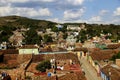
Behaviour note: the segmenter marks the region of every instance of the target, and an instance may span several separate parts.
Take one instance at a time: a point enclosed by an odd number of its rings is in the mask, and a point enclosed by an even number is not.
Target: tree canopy
[[[120,52],[118,53],[117,54],[112,56],[111,60],[115,61],[116,59],[120,59]]]
[[[49,60],[44,60],[46,61],[43,61],[39,64],[36,66],[36,69],[42,72],[46,72],[46,69],[50,69],[51,68],[51,64]]]
[[[38,35],[35,29],[31,29],[25,33],[25,40],[24,40],[26,44],[40,44],[42,39],[42,37]]]
[[[52,37],[51,36],[46,34],[45,36],[44,34],[44,39],[43,40],[45,43],[49,42],[53,42]]]

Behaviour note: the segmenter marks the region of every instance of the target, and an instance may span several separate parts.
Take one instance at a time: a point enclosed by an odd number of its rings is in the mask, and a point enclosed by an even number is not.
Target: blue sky
[[[35,19],[41,19],[48,20],[61,23],[69,22],[73,22],[84,23],[82,22],[90,23],[107,24],[120,24],[120,0],[0,0],[0,16],[4,16],[15,15],[22,16]]]

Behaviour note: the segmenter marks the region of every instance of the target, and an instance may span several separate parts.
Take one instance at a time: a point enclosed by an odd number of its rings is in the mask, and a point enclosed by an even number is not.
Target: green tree
[[[50,69],[51,68],[51,64],[49,60],[45,60],[47,61],[42,61],[41,63],[36,66],[36,69],[42,72],[46,72],[46,69]]]
[[[44,35],[44,39],[42,40],[46,43],[49,42],[53,42],[52,37],[48,35]]]
[[[26,44],[40,44],[40,43],[42,39],[42,37],[38,35],[35,29],[31,29],[25,33],[25,40],[24,40]]]
[[[64,26],[58,30],[61,31],[64,33],[67,31],[67,26],[66,25],[62,25]]]
[[[59,32],[60,31],[65,33],[67,30],[67,26],[64,25],[63,27],[59,28],[54,25],[52,28],[52,31],[55,32]]]
[[[85,30],[81,30],[81,31],[77,37],[77,41],[81,41],[83,44],[86,39],[87,41],[86,31]]]
[[[116,59],[120,59],[120,52],[117,54],[112,56],[111,60],[115,61]]]
[[[0,28],[0,42],[6,41],[7,43],[8,41],[8,40],[10,37],[10,35],[11,37],[13,33],[11,32],[15,30],[15,28],[10,26],[3,26],[1,27]]]
[[[66,39],[68,35],[67,33],[64,33],[63,36],[64,39]]]
[[[53,32],[58,32],[59,31],[57,27],[55,26],[53,26],[52,29]]]
[[[8,41],[8,40],[10,37],[10,35],[11,37],[13,33],[11,31],[7,31],[3,30],[2,32],[1,30],[0,37],[0,42],[6,41],[7,43]]]

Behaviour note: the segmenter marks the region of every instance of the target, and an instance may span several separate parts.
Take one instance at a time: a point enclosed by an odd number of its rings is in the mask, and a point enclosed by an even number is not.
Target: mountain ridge
[[[30,18],[19,16],[14,16],[16,15],[12,16],[6,16],[0,17],[0,27],[6,26],[10,26],[18,28],[18,27],[22,27],[27,28],[33,26],[45,28],[51,27],[53,25],[58,23],[56,23],[51,21],[43,20],[32,19]]]

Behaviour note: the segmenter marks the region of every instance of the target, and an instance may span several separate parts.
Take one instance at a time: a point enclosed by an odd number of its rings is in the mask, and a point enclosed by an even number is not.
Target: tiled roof
[[[42,52],[52,52],[52,48],[48,47],[49,48],[43,48],[39,50]]]
[[[95,51],[91,54],[89,55],[93,58],[92,59],[100,61],[100,60],[104,60],[109,59],[115,54],[116,54],[114,50],[101,50],[99,51]]]
[[[37,63],[31,63],[27,69],[27,71],[37,73],[38,71],[36,69]]]
[[[49,77],[45,76],[42,76],[42,78],[41,76],[39,80],[58,80],[57,77],[58,76],[53,76]],[[38,80],[38,79],[37,78],[37,80]]]
[[[65,75],[58,78],[58,80],[86,80],[85,76],[83,74],[79,73],[69,73]]]
[[[3,55],[3,52],[0,52],[0,56]]]
[[[0,66],[2,68],[8,67],[9,68],[17,67],[19,63],[18,64],[17,58],[18,54],[4,54],[3,59],[3,61]]]
[[[18,54],[4,54],[4,62],[6,62],[10,60],[17,60]]]
[[[63,53],[59,54],[47,54],[45,55],[45,59],[54,59],[54,58],[58,60],[61,60],[64,59],[62,60],[66,59],[70,59],[74,62],[79,63],[77,56],[78,55],[76,55],[72,53]]]
[[[115,49],[113,50],[117,53],[120,52],[120,49]]]
[[[0,50],[0,52],[2,52],[4,54],[18,54],[18,50],[14,49],[9,49],[5,50]]]
[[[64,48],[63,48],[59,47],[59,51],[68,51]]]
[[[110,71],[111,72],[111,76],[110,74],[111,80],[120,80],[120,69],[115,68],[110,65],[108,65],[106,66],[103,68],[102,67],[102,72],[108,76],[109,76]]]
[[[83,48],[75,48],[74,51],[82,51],[87,52],[88,50],[89,49],[85,48],[81,47]]]
[[[107,48],[110,49],[115,49],[120,48],[120,43],[116,44],[111,44],[107,45]]]
[[[32,60],[32,62],[39,62],[44,60],[44,54],[40,54],[38,55],[33,55]]]
[[[19,65],[17,61],[18,60],[10,60],[7,62],[7,66],[12,67],[17,67]]]
[[[84,75],[78,72],[76,73],[67,73],[67,74],[60,77],[57,76],[45,77],[42,78],[42,76],[40,80],[87,80]]]
[[[0,68],[14,68],[18,66],[19,65],[17,61],[15,60],[10,60],[6,63],[0,63]]]
[[[79,72],[80,73],[81,72],[82,74],[82,71],[79,64],[74,64],[70,65],[70,70],[75,72]]]
[[[24,45],[19,48],[20,49],[31,49],[38,48],[38,46],[32,45]]]
[[[82,47],[82,43],[77,43],[76,42],[75,47]]]

